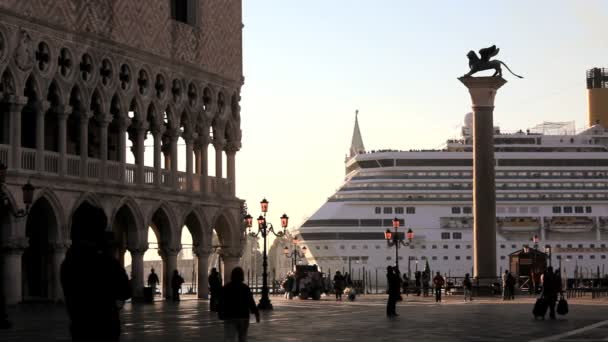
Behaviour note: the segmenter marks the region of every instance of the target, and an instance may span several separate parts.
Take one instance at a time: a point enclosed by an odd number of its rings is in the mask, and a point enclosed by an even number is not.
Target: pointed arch
[[[141,103],[141,101],[137,96],[133,96],[129,104],[129,111],[133,111],[134,112],[134,116],[132,117],[137,121],[146,119],[144,117],[144,112],[143,107]]]
[[[107,103],[109,102],[104,98],[103,94],[100,90],[96,88],[92,93],[90,103],[90,108],[94,115],[97,116],[108,113]]]
[[[43,98],[41,95],[41,87],[40,83],[34,74],[32,72],[27,78],[24,85],[23,89],[23,93],[22,95],[28,98],[28,102],[32,103],[37,101]]]
[[[190,207],[189,209],[185,211],[185,214],[182,218],[180,227],[186,226],[192,236],[193,240],[193,244],[196,246],[200,246],[208,242],[204,239],[206,238],[207,234],[205,227],[205,222],[204,218],[201,213],[197,211],[194,207]],[[180,242],[181,240],[181,229],[180,231]]]
[[[18,90],[16,89],[22,89],[19,81],[15,78],[13,73],[10,67],[7,67],[3,72],[0,81],[0,92],[5,96],[12,95],[16,95]]]
[[[73,224],[73,217],[78,208],[85,202],[87,202],[94,207],[101,208],[104,212],[106,218],[109,217],[99,198],[95,193],[90,192],[86,192],[81,194],[81,195],[74,203],[71,210],[70,209],[69,219],[66,226],[70,228],[66,228],[70,230]],[[71,234],[71,231],[67,232]]]
[[[109,217],[111,218],[111,222],[113,222],[118,212],[122,207],[126,207],[130,210],[133,215],[136,224],[136,228],[141,232],[147,232],[147,226],[145,225],[146,221],[139,205],[131,196],[126,196],[119,199],[116,203],[112,209],[111,215]]]
[[[146,221],[146,227],[153,227],[158,239],[159,246],[165,247],[174,246],[175,242],[174,240],[176,235],[175,233],[177,225],[174,219],[176,217],[173,211],[166,202],[162,201],[150,211]]]
[[[33,203],[35,204],[38,200],[45,199],[55,214],[57,220],[58,234],[57,238],[61,240],[69,238],[69,233],[65,215],[65,209],[62,205],[61,202],[54,192],[49,188],[45,187],[38,190],[36,193]]]
[[[217,212],[212,220],[211,229],[216,231],[222,245],[232,246],[233,245],[237,245],[241,234],[238,230],[238,226],[234,221],[233,216],[228,209],[222,209]]]
[[[47,101],[50,103],[51,107],[57,107],[65,105],[65,95],[63,92],[63,90],[57,81],[54,78],[50,83],[47,92]]]

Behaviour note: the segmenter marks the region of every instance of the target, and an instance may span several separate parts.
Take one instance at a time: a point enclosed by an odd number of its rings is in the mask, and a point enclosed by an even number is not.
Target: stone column
[[[496,209],[495,186],[494,155],[494,135],[493,118],[494,100],[497,90],[507,82],[501,77],[462,77],[458,79],[468,88],[472,100],[473,118],[473,166],[474,171],[473,188],[474,234],[474,276],[478,278],[483,282],[493,282],[489,279],[497,277],[496,248]]]
[[[208,148],[209,140],[208,136],[202,135],[204,136],[199,136],[199,141],[201,148],[201,154],[200,158],[201,168],[200,172],[201,194],[204,194],[208,192],[208,186],[207,182],[208,176]]]
[[[187,134],[183,137],[186,143],[186,189],[189,193],[193,191],[193,144],[196,137],[195,133],[191,134]]]
[[[48,101],[39,101],[36,106],[36,169],[39,173],[44,171],[44,161],[45,139],[45,116],[48,109],[50,105]]]
[[[240,264],[240,260],[242,255],[239,248],[229,248],[222,251],[223,271],[223,276],[224,284],[230,282],[231,274],[232,270]]]
[[[235,156],[239,146],[233,143],[227,145],[225,150],[227,155],[227,179],[228,177],[230,195],[235,196],[236,187],[235,182],[236,178],[235,167]]]
[[[159,253],[163,259],[163,293],[165,298],[169,299],[173,298],[172,297],[171,281],[173,272],[177,269],[177,256],[181,248],[163,248],[159,250]]]
[[[215,149],[215,175],[216,179],[221,179],[222,177],[222,157],[223,153],[224,141],[222,140],[214,139],[213,145]]]
[[[200,247],[196,247],[194,251],[198,259],[198,281],[197,279],[198,287],[197,292],[198,298],[205,299],[209,298],[208,270],[208,260],[211,253],[211,249],[205,249]]]
[[[539,220],[540,228],[540,240],[544,242],[546,239],[546,224],[541,216],[537,219]]]
[[[59,175],[63,177],[67,172],[67,122],[68,118],[72,111],[71,107],[62,106],[57,108],[58,126],[58,141],[59,163]]]
[[[153,127],[152,132],[154,143],[154,159],[155,185],[159,188],[162,184],[162,176],[161,155],[161,151],[162,135],[163,131],[162,127]]]
[[[123,183],[127,181],[126,174],[126,138],[127,130],[131,122],[131,120],[127,117],[123,116],[118,119],[119,129],[118,153],[118,157],[120,164],[120,179]]]
[[[596,241],[601,241],[601,231],[600,226],[599,217],[594,217],[593,220],[596,230]]]
[[[13,305],[19,303],[22,299],[22,257],[24,250],[28,247],[27,238],[23,237],[24,238],[13,238],[6,241],[0,246],[1,257],[0,260],[1,263],[0,268],[2,272],[1,278],[3,293],[6,305]]]
[[[110,115],[101,114],[99,118],[100,140],[100,164],[101,172],[100,176],[102,181],[105,181],[107,174],[108,146],[108,127],[112,120],[112,116]]]
[[[21,115],[23,107],[27,104],[27,98],[25,97],[14,95],[9,95],[6,100],[7,109],[7,113],[10,117],[10,124],[11,126],[9,139],[11,147],[11,155],[8,167],[12,169],[21,169]]]
[[[178,130],[174,130],[170,136],[170,156],[171,160],[170,164],[171,176],[171,185],[173,189],[179,189],[178,178],[178,147],[177,143],[179,138]]]
[[[87,166],[88,158],[88,127],[89,119],[91,118],[91,114],[87,112],[82,112],[80,115],[80,161],[81,159],[80,174],[81,178],[88,178],[88,164]]]
[[[51,278],[52,280],[50,297],[57,302],[62,302],[64,298],[63,292],[60,279],[60,273],[61,265],[65,258],[67,250],[69,247],[70,243],[65,241],[57,241],[50,244],[50,248],[52,263],[52,269],[53,273]]]
[[[131,283],[133,294],[133,299],[136,301],[143,299],[144,277],[144,255],[148,247],[142,248],[128,248],[131,255],[132,260],[131,275]]]
[[[147,126],[144,122],[136,127],[136,149],[135,147],[136,155],[136,160],[137,170],[136,181],[138,185],[143,186],[145,183],[144,155],[145,151],[145,139],[147,130]]]

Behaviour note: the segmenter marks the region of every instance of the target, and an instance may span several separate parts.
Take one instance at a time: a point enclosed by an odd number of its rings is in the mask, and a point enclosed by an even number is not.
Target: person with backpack
[[[184,280],[179,273],[178,270],[174,270],[171,282],[172,290],[172,300],[175,301],[180,301],[180,291],[181,287],[184,282]]]
[[[441,302],[441,292],[443,285],[444,287],[445,282],[444,278],[441,276],[440,272],[437,272],[436,275],[433,280],[433,283],[435,291],[435,296],[436,302]]]
[[[561,286],[558,282],[560,281],[555,275],[551,266],[549,266],[544,274],[543,278],[542,291],[542,296],[547,303],[549,308],[550,314],[550,319],[556,319],[555,310],[555,306],[558,298],[558,294],[561,290]]]
[[[515,294],[514,296],[515,290],[515,286],[516,280],[512,273],[508,272],[510,273],[507,276],[507,285],[509,297],[508,299],[513,300],[515,299]]]
[[[465,303],[467,299],[467,295],[469,297],[469,301],[472,301],[472,282],[470,278],[470,274],[468,273],[467,272],[463,281],[464,299]]]

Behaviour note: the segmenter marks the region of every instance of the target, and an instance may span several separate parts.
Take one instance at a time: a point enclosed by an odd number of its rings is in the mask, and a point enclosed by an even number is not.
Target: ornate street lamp
[[[258,226],[258,233],[251,231],[251,229],[253,218],[248,213],[245,217],[245,223],[248,229],[248,234],[253,237],[262,236],[264,248],[263,249],[263,272],[262,295],[258,307],[261,310],[272,310],[273,308],[269,298],[269,291],[267,281],[268,274],[267,270],[268,266],[267,255],[267,247],[266,238],[271,233],[278,237],[283,237],[288,224],[289,217],[285,214],[280,217],[281,221],[282,231],[275,232],[271,223],[266,221],[266,214],[268,210],[269,202],[264,198],[260,203],[263,216],[261,215],[257,218]]]
[[[385,238],[389,247],[395,246],[395,250],[396,266],[397,270],[399,270],[399,264],[398,251],[401,245],[404,246],[409,246],[414,238],[414,233],[412,229],[408,229],[406,236],[407,242],[405,242],[403,235],[398,234],[398,229],[400,225],[399,218],[395,217],[392,222],[394,230],[392,233],[390,229],[385,230]]]
[[[305,256],[307,250],[306,246],[301,247],[299,251],[298,248],[298,241],[297,237],[293,237],[293,248],[292,252],[287,246],[283,248],[283,252],[286,257],[292,259],[292,270],[295,270],[297,263],[298,258],[302,260]],[[299,253],[301,249],[302,253]]]

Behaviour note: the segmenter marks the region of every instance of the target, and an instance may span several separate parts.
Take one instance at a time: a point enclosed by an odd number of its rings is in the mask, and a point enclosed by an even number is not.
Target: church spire
[[[355,123],[353,135],[350,150],[350,157],[352,157],[358,154],[363,153],[365,152],[365,148],[363,142],[358,122],[358,110],[356,110],[355,115]]]

